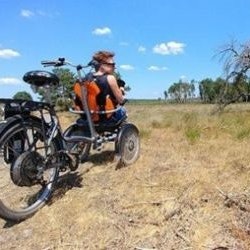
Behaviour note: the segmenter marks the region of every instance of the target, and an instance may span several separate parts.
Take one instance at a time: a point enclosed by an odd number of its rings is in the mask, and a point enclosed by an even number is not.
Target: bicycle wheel
[[[85,162],[88,158],[91,147],[91,143],[89,142],[82,142],[76,143],[68,142],[67,145],[68,150],[70,150],[70,152],[74,154],[74,151],[79,157],[79,159],[81,163]],[[83,136],[90,137],[90,132],[88,131],[84,131],[84,129],[75,124],[74,124],[68,128],[64,133],[64,136],[70,137],[71,136]]]
[[[58,168],[45,168],[45,148],[43,138],[43,131],[40,123],[26,123],[25,125],[17,124],[12,127],[4,133],[0,140],[0,174],[1,178],[0,185],[0,217],[8,220],[19,221],[28,217],[35,213],[39,208],[43,206],[50,196],[52,191],[52,186],[58,175]],[[53,140],[47,151],[47,156],[60,149],[58,143],[54,140]]]
[[[140,151],[140,143],[139,132],[136,126],[132,124],[128,123],[122,126],[118,135],[118,139],[117,139],[115,147],[116,147],[115,151],[119,157],[119,161],[118,166],[119,167],[130,165],[132,164],[138,159]]]

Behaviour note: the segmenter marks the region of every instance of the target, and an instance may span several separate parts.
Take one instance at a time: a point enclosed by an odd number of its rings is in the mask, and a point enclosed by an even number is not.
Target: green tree
[[[54,74],[56,74],[60,80],[60,82],[59,86],[51,87],[53,86],[50,87],[49,92],[51,100],[54,104],[57,104],[57,101],[59,99],[58,103],[63,106],[68,107],[69,99],[72,99],[72,94],[74,82],[76,81],[76,77],[75,74],[70,71],[70,69],[66,68],[56,68],[52,70]],[[42,101],[48,101],[46,95],[46,90],[43,88],[39,88],[38,92]],[[61,104],[65,102],[67,104]]]
[[[179,82],[175,83],[174,83],[169,87],[168,92],[168,93],[172,99],[173,99],[177,102],[182,103],[180,102],[185,102],[189,99],[187,98],[191,98],[194,96],[195,88],[194,84],[192,83],[184,82],[180,80]]]
[[[28,92],[24,91],[19,91],[21,92],[17,92],[13,97],[13,99],[18,99],[25,100],[29,101],[32,100],[32,97]]]
[[[57,95],[61,97],[68,98],[70,98],[72,93],[74,82],[75,84],[76,79],[76,75],[67,68],[55,68],[54,70],[53,68],[53,73],[57,75],[60,80],[60,85],[58,89],[57,90]]]
[[[217,78],[215,81],[210,78],[206,78],[199,82],[199,88],[200,96],[201,100],[205,103],[214,103],[218,101],[221,94],[224,91],[226,83],[224,79],[220,78]]]

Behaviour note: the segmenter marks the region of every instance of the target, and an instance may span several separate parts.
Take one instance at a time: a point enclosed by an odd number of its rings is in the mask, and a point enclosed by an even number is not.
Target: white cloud
[[[170,42],[157,44],[153,49],[153,52],[158,54],[165,55],[169,55],[171,54],[176,55],[184,52],[184,47],[186,46],[184,43],[180,43],[172,41]]]
[[[23,82],[19,79],[17,78],[8,77],[4,78],[0,78],[0,85],[18,85],[22,83]]]
[[[130,70],[134,70],[134,67],[133,66],[128,64],[123,64],[125,65],[120,65],[120,67],[121,69],[129,71]]]
[[[138,51],[138,52],[142,52],[142,53],[146,51],[146,48],[143,46],[139,46]]]
[[[57,12],[53,12],[51,13],[40,10],[36,11],[37,15],[42,16],[40,17],[53,18],[60,16],[60,13],[56,11]]]
[[[35,15],[34,14],[32,11],[26,9],[22,9],[20,14],[22,17],[29,18]]]
[[[31,18],[33,16],[37,16],[49,18],[54,18],[60,15],[59,11],[58,13],[57,11],[52,13],[43,11],[44,10],[39,10],[33,11],[26,9],[22,9],[20,13],[21,16],[25,18]]]
[[[120,45],[123,46],[129,46],[129,43],[127,42],[120,42]]]
[[[168,69],[167,67],[160,67],[152,65],[153,66],[148,67],[148,70],[151,71],[164,71]]]
[[[8,59],[13,57],[17,57],[20,56],[20,53],[14,50],[10,49],[0,49],[0,58],[3,58]]]
[[[111,29],[107,27],[102,27],[104,28],[96,28],[92,33],[92,34],[102,36],[102,35],[106,35],[111,34]]]

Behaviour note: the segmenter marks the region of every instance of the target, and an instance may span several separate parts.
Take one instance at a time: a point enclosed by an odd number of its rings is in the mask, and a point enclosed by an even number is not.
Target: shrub
[[[68,111],[70,107],[71,109],[72,105],[72,100],[69,98],[63,98],[61,97],[57,99],[56,102],[56,109],[59,111]]]

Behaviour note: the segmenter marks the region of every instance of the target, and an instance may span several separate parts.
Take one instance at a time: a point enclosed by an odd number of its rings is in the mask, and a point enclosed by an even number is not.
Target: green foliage
[[[179,103],[183,103],[187,101],[188,98],[193,98],[195,95],[195,87],[193,82],[191,83],[180,81],[178,83],[174,83],[169,87],[168,92],[168,93],[172,99]],[[166,92],[164,92],[165,100],[167,97]]]
[[[69,109],[70,107],[71,109],[73,102],[72,104],[72,99],[68,98],[64,98],[61,97],[57,98],[56,102],[56,106],[58,111],[68,111]]]
[[[66,98],[70,98],[72,93],[74,82],[75,84],[76,78],[76,77],[74,73],[69,70],[71,69],[65,68],[57,68],[53,69],[53,71],[54,75],[55,74],[59,77],[60,81],[60,86],[58,89],[59,93],[59,96],[62,96]]]
[[[231,111],[223,112],[224,113],[219,116],[218,126],[220,130],[220,133],[225,133],[238,140],[250,139],[250,124],[249,115],[249,111],[246,112],[242,110],[241,111],[235,112],[229,112]]]
[[[190,143],[194,143],[200,138],[201,134],[200,126],[200,122],[198,118],[198,114],[196,113],[185,113],[182,118],[183,122],[182,127],[183,125],[184,132],[186,137]]]
[[[194,127],[188,127],[185,132],[185,135],[188,140],[192,143],[193,143],[199,139],[201,134],[201,133],[199,129],[200,128]]]
[[[28,100],[26,101],[32,100],[32,97],[28,92],[24,91],[20,91],[22,92],[17,92],[13,97],[13,99],[17,99]]]
[[[229,101],[233,102],[238,101],[250,101],[250,82],[248,78],[246,77],[241,77],[240,79],[238,78],[231,82],[227,82],[226,80],[221,78],[217,78],[216,80],[213,80],[209,78],[203,79],[205,80],[200,81],[199,86],[200,96],[201,100],[205,103],[214,103],[221,102],[223,97],[223,102]]]
[[[209,78],[207,78],[200,81],[199,86],[200,96],[202,101],[206,103],[212,103],[216,102],[219,98],[221,94],[224,91],[226,84],[225,80],[221,79],[222,78],[217,78],[215,81]]]
[[[161,104],[159,105],[166,104],[164,103],[160,100],[158,99],[129,99],[128,104],[126,105],[131,105],[129,104],[134,105],[157,105]]]
[[[70,71],[70,69],[66,68],[56,68],[52,70],[54,74],[56,74],[60,80],[60,85],[54,88],[51,88],[50,90],[51,100],[53,103],[57,103],[57,99],[59,98],[63,98],[68,99],[66,98],[71,98],[73,89],[73,85],[76,80],[76,78],[75,74]],[[40,99],[42,100],[46,100],[46,93],[44,89],[42,88],[41,87],[38,91],[38,92],[41,97]]]
[[[247,128],[241,128],[241,129],[237,131],[236,138],[240,140],[242,140],[246,138],[249,138],[250,136],[250,129],[249,127]]]

